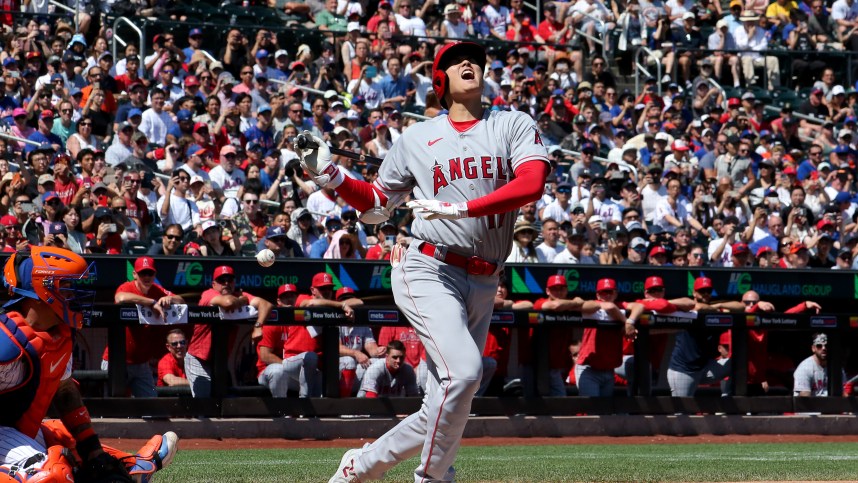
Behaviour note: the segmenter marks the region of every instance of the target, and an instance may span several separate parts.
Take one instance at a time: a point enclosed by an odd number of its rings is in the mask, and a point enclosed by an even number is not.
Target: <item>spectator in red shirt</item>
[[[212,276],[212,286],[201,294],[199,305],[218,307],[224,320],[244,320],[255,315],[256,321],[252,338],[261,337],[263,323],[268,317],[273,307],[269,302],[236,288],[236,277],[232,267],[224,265],[216,268]],[[211,392],[211,368],[210,363],[213,356],[227,357],[227,354],[211,354],[211,328],[209,324],[196,324],[194,328],[188,352],[185,358],[185,368],[193,397],[209,397]],[[232,327],[230,339],[234,338],[236,328]]]
[[[258,382],[269,389],[274,397],[287,397],[289,390],[298,391],[298,397],[314,397],[321,396],[321,374],[318,370],[319,354],[318,332],[311,326],[282,326],[262,325],[262,338],[257,347],[257,356]],[[285,284],[278,288],[277,307],[294,307],[298,295],[296,286],[292,284]]]
[[[392,222],[388,220],[379,225],[377,235],[378,240],[377,244],[371,247],[367,250],[366,259],[371,260],[390,260],[391,251],[394,245],[397,241],[397,228]]]
[[[585,315],[600,313],[609,319],[625,324],[621,327],[613,327],[585,328],[575,368],[575,378],[580,396],[597,397],[612,397],[614,388],[614,369],[622,364],[623,337],[633,341],[636,335],[635,323],[643,311],[643,305],[636,303],[622,303],[621,307],[627,310],[628,315],[615,303],[618,293],[615,280],[608,278],[597,281],[596,301],[599,307],[593,307],[594,311],[584,311]]]
[[[168,352],[160,360],[158,364],[158,377],[157,386],[161,387],[168,386],[188,386],[189,382],[186,377],[184,369],[184,359],[187,352],[188,342],[184,333],[181,329],[173,329],[167,334],[166,345]]]
[[[155,382],[149,361],[161,353],[154,343],[162,338],[163,328],[149,325],[127,325],[126,330],[126,362],[127,384],[133,397],[157,397],[155,390]],[[164,318],[164,310],[174,304],[185,304],[183,298],[168,291],[155,282],[156,272],[154,258],[143,256],[135,259],[133,281],[124,283],[117,288],[114,299],[116,304],[134,304],[152,309],[160,318]],[[108,371],[108,351],[105,347],[101,368]]]
[[[70,159],[67,155],[61,154],[56,157],[53,170],[54,174],[54,190],[57,194],[64,205],[67,206],[74,204],[79,204],[83,194],[76,196],[80,188],[80,184],[72,174],[70,166]]]

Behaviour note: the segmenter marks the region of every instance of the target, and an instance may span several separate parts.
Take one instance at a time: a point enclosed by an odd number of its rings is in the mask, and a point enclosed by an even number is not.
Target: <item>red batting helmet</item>
[[[486,54],[484,48],[477,43],[467,42],[461,42],[446,44],[438,51],[434,61],[432,75],[432,86],[441,104],[445,109],[449,107],[444,98],[449,89],[448,78],[445,72],[446,68],[450,66],[452,61],[457,55],[464,56],[483,69],[486,63]]]

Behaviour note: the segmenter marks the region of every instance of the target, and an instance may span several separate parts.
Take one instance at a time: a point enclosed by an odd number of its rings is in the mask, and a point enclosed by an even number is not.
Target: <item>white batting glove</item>
[[[293,146],[301,161],[302,167],[314,177],[314,181],[320,186],[326,186],[333,181],[336,188],[342,181],[342,176],[339,170],[332,162],[332,158],[330,150],[326,142],[322,139],[305,130],[303,134],[310,138],[318,146],[301,149],[295,143]],[[339,182],[335,181],[337,178]]]
[[[436,200],[413,200],[406,203],[407,207],[413,210],[415,214],[426,220],[446,219],[451,220],[460,219],[468,216],[466,201],[454,204]]]

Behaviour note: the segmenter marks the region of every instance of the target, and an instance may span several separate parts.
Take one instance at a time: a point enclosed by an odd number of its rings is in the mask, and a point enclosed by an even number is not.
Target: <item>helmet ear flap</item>
[[[435,92],[442,107],[447,108],[446,102],[443,100],[446,94],[448,89],[448,77],[444,71],[438,69],[434,74],[432,84]]]

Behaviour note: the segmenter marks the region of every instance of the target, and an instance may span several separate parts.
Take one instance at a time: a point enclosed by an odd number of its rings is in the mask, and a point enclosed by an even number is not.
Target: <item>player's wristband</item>
[[[634,326],[636,322],[635,319],[629,318],[626,319],[626,324],[629,324]]]
[[[80,441],[78,441],[75,448],[77,452],[81,459],[85,460],[94,452],[103,448],[98,437],[94,433],[89,437]]]

